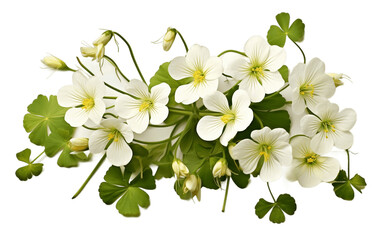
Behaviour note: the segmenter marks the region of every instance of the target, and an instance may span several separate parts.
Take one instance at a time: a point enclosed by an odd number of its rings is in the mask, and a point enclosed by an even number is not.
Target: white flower
[[[56,70],[66,71],[71,70],[66,64],[65,62],[58,58],[54,56],[50,55],[45,57],[40,61],[44,64],[44,65],[51,69]]]
[[[93,132],[89,139],[89,148],[90,152],[95,153],[99,153],[103,152],[106,147],[106,155],[111,164],[115,166],[123,166],[129,163],[131,159],[133,154],[131,149],[128,144],[133,140],[133,134],[129,126],[124,123],[120,120],[116,119],[107,119],[101,122],[101,128]]]
[[[196,174],[191,174],[193,175],[188,175],[183,184],[183,193],[185,194],[189,192],[191,193],[191,197],[192,197],[196,196],[199,202],[201,199],[201,181],[200,177],[195,175]]]
[[[344,84],[341,80],[344,79],[350,80],[350,77],[342,73],[328,73],[328,75],[332,78],[335,85],[335,87],[336,87],[340,86]]]
[[[170,76],[176,80],[187,78],[192,78],[192,82],[178,87],[175,93],[175,101],[179,103],[190,104],[197,101],[200,97],[202,98],[209,94],[211,94],[217,90],[218,84],[218,79],[222,74],[223,70],[221,58],[215,57],[210,57],[209,50],[205,47],[198,45],[193,45],[190,49],[185,57],[177,57],[173,59],[169,65],[168,70]]]
[[[143,82],[133,78],[127,85],[126,90],[128,93],[138,98],[136,99],[127,95],[125,95],[118,97],[115,103],[115,108],[120,117],[126,118],[129,125],[134,132],[141,133],[146,130],[150,122],[152,124],[161,124],[167,117],[169,112],[166,105],[168,102],[168,96],[171,90],[168,84],[162,83],[151,88],[151,92],[149,92],[148,87]]]
[[[235,79],[242,80],[238,87],[248,92],[252,102],[258,102],[262,101],[265,95],[272,93],[280,89],[284,84],[284,80],[278,70],[284,63],[286,59],[286,55],[285,50],[277,46],[270,46],[261,36],[253,36],[245,43],[244,51],[248,58],[241,58],[234,62],[232,68],[236,69],[232,73],[232,75]]]
[[[212,173],[215,178],[220,178],[224,176],[231,176],[231,172],[229,168],[228,169],[228,164],[226,159],[222,158],[220,158],[215,164],[213,168]]]
[[[106,46],[106,44],[110,41],[113,36],[113,32],[110,30],[106,30],[108,31],[103,32],[101,36],[93,42],[93,45],[96,46],[101,45]]]
[[[219,116],[210,116],[208,115],[201,118],[197,125],[196,129],[198,134],[203,140],[210,141],[217,139],[221,136],[220,141],[222,145],[227,146],[229,140],[230,140],[235,136],[238,131],[242,131],[246,129],[252,121],[253,117],[253,111],[249,108],[250,102],[248,94],[242,90],[238,90],[233,94],[232,101],[232,107],[230,108],[226,97],[220,92],[215,92],[214,94],[206,96],[202,101],[208,110],[220,113],[222,114]],[[224,127],[225,127],[224,133],[222,134]]]
[[[69,146],[72,151],[83,151],[88,149],[88,143],[89,139],[87,138],[71,138],[68,144]]]
[[[186,165],[179,159],[175,158],[172,163],[172,168],[174,172],[178,179],[188,176],[189,172],[189,171]]]
[[[99,44],[94,47],[89,46],[81,47],[80,50],[83,57],[90,57],[93,59],[91,60],[96,60],[99,62],[104,56],[105,52],[105,48],[103,44]]]
[[[288,142],[289,138],[289,134],[282,128],[277,128],[272,130],[268,127],[265,127],[260,130],[253,130],[250,137],[254,140],[249,139],[245,139],[239,142],[232,150],[235,157],[238,161],[244,173],[249,174],[255,170],[261,158],[265,159],[264,160],[260,173],[260,178],[264,181],[268,182],[278,180],[282,174],[282,166],[288,166],[292,160],[292,149]]]
[[[290,85],[292,90],[292,110],[299,114],[303,112],[306,107],[312,110],[320,103],[325,101],[333,95],[335,91],[334,81],[325,73],[325,66],[323,62],[317,58],[313,58],[307,65],[300,63],[294,68],[289,78]]]
[[[103,98],[105,91],[105,87],[103,82],[96,77],[92,77],[88,78],[79,72],[75,72],[73,75],[73,85],[65,86],[60,89],[57,95],[59,105],[66,107],[72,107],[65,113],[65,121],[69,123],[72,127],[78,127],[82,125],[89,119],[97,124],[100,122],[103,115],[105,111],[105,103],[103,102]]]
[[[300,123],[304,134],[312,138],[310,146],[316,154],[324,154],[330,151],[334,145],[335,146],[341,149],[349,149],[353,143],[353,136],[350,131],[356,121],[356,112],[352,109],[348,108],[339,112],[339,108],[338,105],[327,101],[318,105],[315,110],[311,111],[316,115],[307,115],[302,118]]]
[[[334,158],[321,156],[317,154],[310,148],[310,143],[311,141],[308,137],[299,136],[292,139],[291,143],[292,147],[293,157],[292,167],[288,177],[289,180],[294,181],[298,180],[299,184],[304,187],[313,187],[317,185],[322,182],[328,182],[334,180],[338,174],[340,169],[340,165],[338,160]]]

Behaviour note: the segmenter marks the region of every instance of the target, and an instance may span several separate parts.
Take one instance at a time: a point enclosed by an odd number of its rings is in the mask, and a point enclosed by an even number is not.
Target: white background
[[[0,5],[1,87],[1,156],[0,179],[1,188],[0,199],[1,239],[109,239],[148,238],[165,239],[249,238],[274,239],[279,237],[299,239],[332,239],[339,237],[346,239],[355,239],[366,236],[376,239],[381,238],[381,195],[380,112],[382,80],[380,76],[381,62],[381,8],[376,1],[210,1],[36,1],[2,1]],[[20,182],[13,172],[23,164],[16,160],[15,154],[27,147],[32,148],[32,158],[42,151],[31,144],[22,126],[23,117],[27,107],[38,94],[56,94],[60,87],[71,83],[71,73],[56,73],[48,78],[50,71],[42,69],[40,60],[48,53],[58,56],[72,67],[76,66],[75,56],[80,56],[79,50],[82,40],[91,43],[101,32],[100,28],[108,28],[119,32],[128,39],[133,48],[144,75],[148,79],[154,74],[160,64],[185,53],[179,38],[169,52],[163,52],[161,46],[150,43],[163,35],[168,26],[176,27],[183,35],[190,46],[195,43],[207,46],[213,56],[227,49],[242,50],[245,41],[252,35],[261,35],[265,37],[270,25],[276,24],[275,15],[283,11],[290,12],[292,20],[300,17],[306,25],[305,41],[301,45],[309,59],[317,56],[326,63],[327,72],[341,72],[351,76],[353,83],[347,82],[338,89],[332,101],[338,103],[341,108],[352,107],[358,112],[358,120],[353,132],[355,139],[352,151],[359,154],[352,156],[351,174],[358,173],[366,178],[368,185],[361,196],[357,191],[354,202],[347,202],[337,198],[328,183],[312,189],[303,189],[297,184],[282,180],[271,184],[275,195],[287,192],[296,198],[298,207],[294,216],[288,216],[284,224],[278,225],[270,223],[267,216],[261,220],[255,215],[254,207],[259,198],[271,199],[264,183],[255,178],[247,189],[240,190],[232,183],[228,199],[226,213],[221,213],[224,191],[202,190],[202,202],[181,201],[173,191],[173,179],[157,182],[157,190],[150,191],[151,205],[148,210],[143,210],[140,218],[125,218],[118,213],[114,206],[106,206],[98,197],[98,187],[109,165],[105,163],[82,194],[75,200],[70,199],[95,165],[97,159],[90,163],[81,164],[80,168],[70,169],[58,168],[55,159],[43,159],[44,171],[40,176],[26,182]],[[119,60],[121,67],[130,78],[138,77],[129,57],[127,49],[120,41],[120,58],[111,46],[108,54]],[[288,55],[287,65],[291,68],[303,59],[296,47],[288,42],[285,48]],[[346,155],[340,152],[342,166],[346,168]]]

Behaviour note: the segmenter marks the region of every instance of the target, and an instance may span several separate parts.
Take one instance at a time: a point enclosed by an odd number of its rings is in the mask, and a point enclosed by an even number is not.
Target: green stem
[[[260,125],[261,129],[264,127],[263,123],[259,116],[255,113],[253,113],[255,118],[258,122]]]
[[[189,111],[190,110],[180,109],[169,107],[168,107],[169,111],[171,112],[183,114],[189,115],[193,115],[193,112]]]
[[[222,212],[225,212],[225,208],[228,194],[230,179],[230,177],[227,177],[227,181],[225,193],[223,205],[222,210]]]
[[[285,85],[285,86],[278,91],[275,92],[265,97],[264,98],[264,99],[268,99],[273,97],[274,96],[278,94],[284,90],[290,85],[288,84]]]
[[[110,105],[112,106],[106,107],[107,110],[115,107],[115,105]]]
[[[276,200],[273,195],[269,185],[269,182],[267,182],[267,186],[271,196],[274,202],[276,203]]]
[[[193,118],[191,115],[187,121],[186,125],[182,132],[179,134],[181,134],[177,140],[173,147],[174,151],[174,157],[176,157],[179,144],[180,144],[180,142],[184,136],[188,131],[192,122]]]
[[[94,76],[94,74],[87,68],[85,66],[80,60],[77,56],[76,58],[81,67],[87,71],[91,76]]]
[[[159,128],[169,127],[174,125],[178,123],[176,122],[172,123],[166,124],[161,125],[149,124],[150,127],[154,127]]]
[[[206,111],[199,111],[200,116],[210,115],[213,116],[222,116],[223,114],[218,112]]]
[[[242,52],[235,50],[227,50],[225,51],[224,51],[217,56],[219,57],[225,54],[226,53],[231,52],[239,54],[246,57],[248,56],[243,52]]]
[[[95,131],[93,130],[99,130],[99,128],[92,128],[85,125],[83,125],[81,126],[85,128],[86,129]]]
[[[109,84],[105,82],[103,83],[109,88],[113,90],[122,94],[124,94],[129,96],[135,99],[139,99],[139,98],[132,95],[117,88],[112,86],[112,85]]]
[[[143,82],[147,85],[147,84],[143,76],[137,63],[131,47],[130,45],[125,38],[118,33],[116,32],[112,32],[116,35],[122,39],[125,43],[129,49],[131,57],[138,72]]]
[[[348,160],[348,175],[347,173],[348,177],[347,175],[349,181],[350,179],[350,158],[349,149],[344,150],[346,151]]]
[[[104,59],[105,57],[117,70],[122,76],[123,78],[129,82],[131,81],[122,73],[122,72],[118,66],[115,61],[106,55],[104,55]]]
[[[118,119],[118,116],[115,115],[111,113],[105,113],[104,112],[103,117],[108,116],[108,115],[113,117],[117,119]]]
[[[179,35],[183,43],[187,53],[189,50],[185,40],[180,32],[176,29],[175,28],[176,31]]]
[[[103,99],[117,99],[117,97],[109,96],[104,96]]]
[[[32,164],[41,156],[43,156],[41,155],[45,153],[45,150],[39,154],[35,159],[31,161],[31,165]]]
[[[236,87],[236,86],[240,84],[241,80],[238,81],[229,89],[223,93],[225,95],[232,89]]]
[[[167,142],[176,138],[180,136],[183,133],[180,133],[176,135],[164,140],[151,142],[148,142],[135,139],[133,141],[143,144],[158,144]]]
[[[80,188],[75,194],[72,198],[73,199],[75,199],[82,191],[86,186],[91,179],[97,171],[101,166],[105,160],[106,158],[106,152],[97,164],[93,170],[85,181]]]
[[[302,49],[295,41],[291,40],[298,48],[301,52],[303,56],[304,64],[306,64],[306,57]]]

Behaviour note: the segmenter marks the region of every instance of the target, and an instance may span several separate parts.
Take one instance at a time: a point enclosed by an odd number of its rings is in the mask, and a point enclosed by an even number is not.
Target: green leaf
[[[231,178],[237,187],[242,188],[242,189],[247,187],[249,183],[250,179],[250,175],[248,174],[244,174],[240,168],[239,170],[237,166],[238,166],[237,162],[235,165],[235,160],[232,159],[228,151],[228,149],[225,149],[226,153],[226,158],[228,165],[228,166],[232,173]]]
[[[304,38],[304,33],[305,25],[302,21],[301,19],[296,19],[292,24],[289,29],[288,32],[288,36],[292,41],[297,42],[302,42]]]
[[[174,159],[172,152],[169,152],[169,153],[163,156],[158,163],[158,167],[156,172],[155,175],[155,179],[160,179],[164,177],[165,178],[170,178],[174,175],[172,167],[172,163]]]
[[[344,199],[349,201],[354,199],[354,190],[353,190],[350,182],[347,177],[346,172],[343,170],[341,170],[338,175],[334,181],[333,185],[334,189],[333,189],[337,197]]]
[[[267,39],[269,44],[272,45],[276,45],[280,47],[284,47],[286,40],[286,35],[278,26],[272,25],[269,30],[267,34]]]
[[[183,200],[188,200],[192,198],[192,193],[189,191],[186,193],[183,192],[183,186],[185,179],[177,179],[174,184],[174,189],[178,196]]]
[[[133,152],[133,156],[131,160],[126,166],[129,172],[135,173],[138,172],[142,172],[146,169],[148,169],[151,163],[151,160],[152,159],[148,158],[149,152],[148,150],[140,145],[136,144],[129,144],[131,147]]]
[[[357,173],[351,180],[350,178],[350,182],[354,188],[355,188],[361,193],[362,193],[361,189],[362,191],[366,186],[367,185],[365,179],[359,175]]]
[[[297,206],[294,198],[292,197],[288,194],[281,194],[277,199],[277,203],[282,210],[289,215],[293,215],[297,208]]]
[[[41,163],[31,163],[30,159],[31,151],[29,148],[26,149],[16,154],[17,159],[22,162],[27,163],[27,165],[20,168],[16,170],[16,175],[21,181],[25,181],[32,178],[33,176],[37,176],[40,175],[43,169],[43,164]]]
[[[285,65],[284,65],[277,71],[279,71],[281,75],[285,82],[288,82],[289,80],[289,70],[287,66]]]
[[[269,217],[269,219],[271,222],[279,224],[285,222],[285,216],[282,210],[279,205],[275,205],[273,208]]]
[[[190,173],[194,173],[195,172],[203,165],[206,160],[206,158],[202,158],[197,155],[197,153],[192,151],[193,152],[187,153],[189,154],[184,154],[183,158],[183,162],[187,167],[188,168]]]
[[[46,96],[40,95],[28,107],[28,111],[29,113],[24,116],[23,124],[26,131],[30,133],[29,137],[32,143],[42,146],[44,145],[47,139],[48,135],[48,131],[54,132],[58,132],[64,130],[71,131],[72,127],[65,122],[64,118],[67,108],[64,108],[58,105],[57,97],[52,95],[49,99]]]
[[[198,174],[201,179],[202,185],[204,187],[211,189],[217,189],[220,187],[217,185],[212,173],[212,169],[210,163],[210,161],[205,161],[201,168],[199,169]]]
[[[269,202],[261,198],[257,204],[256,204],[255,208],[255,212],[257,216],[261,219],[271,210],[274,205],[274,203]]]
[[[272,110],[280,108],[284,106],[286,102],[285,98],[279,93],[276,93],[266,96],[261,102],[257,103],[252,103],[250,106],[254,111],[259,110]]]
[[[121,168],[113,166],[112,165],[107,172],[104,178],[105,182],[100,183],[99,192],[100,196],[104,203],[109,205],[113,203],[118,200],[116,207],[120,214],[129,217],[138,217],[140,214],[140,208],[148,208],[150,204],[150,199],[148,194],[140,188],[149,189],[156,189],[155,180],[150,169],[144,170],[142,179],[139,174],[129,183],[131,173],[126,167],[124,172],[122,174]]]
[[[290,16],[289,13],[281,12],[283,13],[279,13],[281,14],[276,15],[276,19],[278,23],[282,30],[284,30],[284,32],[288,31],[289,27],[290,20]]]

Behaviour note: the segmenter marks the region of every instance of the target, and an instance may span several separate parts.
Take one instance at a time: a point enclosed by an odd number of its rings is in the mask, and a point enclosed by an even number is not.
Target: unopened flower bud
[[[163,38],[163,50],[165,51],[169,51],[175,39],[177,33],[176,29],[172,28],[168,28],[166,33]]]
[[[229,176],[231,176],[231,172],[228,166],[226,159],[222,158],[220,158],[215,164],[212,171],[213,175],[215,178],[219,178],[226,175]]]
[[[69,142],[69,146],[72,152],[73,151],[83,151],[88,149],[88,143],[89,139],[87,138],[71,138]]]
[[[186,177],[189,173],[189,171],[186,165],[179,159],[175,158],[172,163],[172,168],[174,172],[178,179],[184,177]]]
[[[191,192],[191,195],[192,197],[197,196],[198,201],[200,201],[201,197],[201,181],[200,177],[195,175],[196,174],[191,174],[193,175],[189,175],[185,180],[183,184],[183,193],[186,193]]]
[[[339,74],[333,73],[328,73],[329,76],[332,77],[333,81],[334,81],[335,87],[336,87],[340,86],[344,84],[342,80],[341,82],[341,79],[350,79],[350,77],[344,74],[340,73]]]
[[[106,46],[106,44],[110,41],[113,36],[113,32],[109,30],[107,31],[105,31],[98,39],[93,42],[93,45],[96,46],[101,45]]]
[[[105,49],[103,44],[100,44],[95,47],[81,47],[80,50],[83,57],[89,57],[93,58],[92,60],[98,59],[97,60],[98,62],[102,59],[105,53]]]
[[[58,58],[50,55],[45,57],[41,60],[43,64],[47,66],[49,68],[55,70],[66,71],[71,70],[66,64],[65,62]]]

